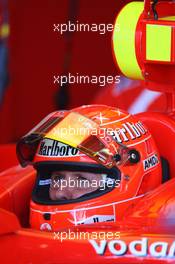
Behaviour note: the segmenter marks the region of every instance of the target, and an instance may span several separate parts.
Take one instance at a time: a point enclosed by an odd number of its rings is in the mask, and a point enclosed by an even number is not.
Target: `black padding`
[[[116,179],[120,181],[121,179],[121,174],[120,170],[116,167],[111,168],[109,169],[101,165],[92,163],[74,162],[63,162],[46,161],[46,162],[35,163],[35,168],[37,171],[37,176],[34,188],[33,189],[32,195],[32,199],[35,203],[40,204],[51,205],[55,205],[73,203],[80,202],[98,197],[113,190],[115,187],[115,185],[110,187],[106,187],[106,189],[102,190],[99,189],[93,192],[84,195],[79,198],[70,200],[61,200],[59,201],[51,200],[49,196],[49,185],[42,186],[38,185],[40,180],[49,179],[52,171],[57,170],[64,170],[77,171],[88,172],[101,173],[105,173],[110,176],[110,178]]]
[[[168,160],[162,157],[161,158],[162,172],[162,183],[164,183],[170,179],[170,171],[169,164]]]

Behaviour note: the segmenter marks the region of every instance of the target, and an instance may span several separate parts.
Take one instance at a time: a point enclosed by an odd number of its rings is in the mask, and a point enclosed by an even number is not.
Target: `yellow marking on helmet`
[[[119,67],[122,73],[126,76],[132,79],[144,79],[140,68],[136,57],[135,42],[136,29],[137,23],[141,14],[142,14],[144,7],[144,3],[142,2],[132,2],[128,4],[121,10],[121,11],[118,16],[114,27],[113,38],[113,46],[116,59]]]
[[[146,27],[146,59],[148,60],[159,61],[170,62],[171,60],[171,48],[172,28],[171,26],[159,25],[147,24]]]

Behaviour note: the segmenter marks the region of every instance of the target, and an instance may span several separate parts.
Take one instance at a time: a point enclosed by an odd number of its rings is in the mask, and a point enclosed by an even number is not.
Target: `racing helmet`
[[[91,224],[101,222],[116,222],[122,219],[126,211],[132,206],[148,192],[161,184],[161,166],[159,154],[153,139],[149,131],[144,124],[135,117],[126,112],[116,108],[104,105],[86,105],[67,111],[57,111],[50,114],[17,143],[17,152],[18,158],[22,166],[32,164],[37,172],[36,181],[33,190],[30,206],[30,224],[32,228],[41,230],[54,231],[75,226],[82,224]],[[61,180],[64,173],[67,175],[75,175],[75,179],[80,183],[83,181],[76,176],[89,174],[91,179],[90,183],[97,186],[89,189],[89,186],[75,186],[75,181],[70,183],[73,185],[74,194],[79,193],[81,195],[66,197],[60,195],[61,191],[60,187]],[[52,189],[58,193],[58,199],[52,199],[50,194]],[[59,186],[52,186],[56,178]],[[87,191],[79,192],[81,188],[87,189]]]

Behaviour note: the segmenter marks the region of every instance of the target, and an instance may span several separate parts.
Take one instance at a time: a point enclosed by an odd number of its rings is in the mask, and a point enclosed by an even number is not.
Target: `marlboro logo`
[[[141,137],[141,136],[146,134],[147,132],[147,130],[140,121],[136,123],[127,122],[123,124],[122,123],[122,128],[119,129],[114,131],[110,131],[112,132],[110,133],[116,141],[120,143],[129,141],[130,140],[134,140]]]
[[[68,145],[61,143],[61,142],[49,139],[43,139],[41,143],[39,149],[38,155],[41,156],[58,157],[68,157],[79,156],[79,150]]]

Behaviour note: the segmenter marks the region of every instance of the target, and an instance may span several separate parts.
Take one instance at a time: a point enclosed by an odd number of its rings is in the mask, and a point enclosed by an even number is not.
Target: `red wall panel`
[[[10,29],[9,50],[10,56],[9,60],[10,80],[10,84],[7,90],[0,114],[0,143],[14,142],[36,124],[42,118],[50,112],[58,108],[55,103],[55,95],[58,90],[58,85],[53,84],[53,75],[58,75],[62,74],[67,44],[66,38],[53,31],[53,23],[65,23],[68,16],[68,12],[70,5],[70,1],[58,1],[54,0],[50,1],[18,0],[15,3],[11,1],[9,5]],[[71,63],[69,70],[72,74],[89,75],[113,75],[117,74],[112,56],[111,47],[111,32],[103,35],[93,32],[77,32],[72,35]],[[93,1],[79,1],[77,20],[81,23],[113,23],[118,10],[127,2],[113,0],[105,1],[95,0]],[[79,84],[74,84],[69,86],[69,93],[70,99],[68,107],[74,107],[79,105],[88,103],[100,88],[98,84],[83,85]]]

